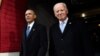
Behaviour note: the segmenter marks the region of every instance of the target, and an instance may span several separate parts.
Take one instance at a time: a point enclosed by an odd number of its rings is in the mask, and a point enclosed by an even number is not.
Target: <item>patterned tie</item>
[[[30,26],[28,26],[26,32],[26,36],[28,36],[30,31]]]

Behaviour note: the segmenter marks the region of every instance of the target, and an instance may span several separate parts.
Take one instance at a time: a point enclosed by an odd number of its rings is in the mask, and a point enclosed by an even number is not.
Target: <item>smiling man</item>
[[[53,8],[54,14],[57,19],[58,19],[58,23],[55,23],[55,24],[51,26],[50,31],[50,35],[49,33],[50,37],[49,35],[50,39],[49,56],[93,56],[93,54],[91,50],[92,50],[91,47],[90,38],[86,28],[85,29],[85,25],[76,20],[75,20],[72,18],[68,17],[68,9],[66,4],[62,2],[58,3],[56,3]]]

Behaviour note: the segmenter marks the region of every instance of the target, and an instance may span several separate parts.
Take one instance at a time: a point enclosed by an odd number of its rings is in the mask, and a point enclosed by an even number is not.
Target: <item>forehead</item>
[[[26,10],[25,14],[30,13],[34,13],[34,11],[32,10]]]
[[[65,8],[63,4],[59,3],[60,4],[56,4],[54,7],[54,10],[63,9]]]

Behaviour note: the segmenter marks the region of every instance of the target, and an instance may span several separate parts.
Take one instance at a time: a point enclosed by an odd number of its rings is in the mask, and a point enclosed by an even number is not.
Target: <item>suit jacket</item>
[[[64,30],[64,33],[61,33],[59,26],[59,23],[55,23],[52,27],[51,25],[50,32],[50,38],[49,36],[50,39],[49,56],[92,56],[92,52],[91,49],[92,51],[90,40],[90,38],[86,29],[82,23],[78,22],[75,20],[71,20],[71,18],[69,18],[68,22]]]
[[[46,28],[43,26],[35,22],[30,32],[28,37],[26,37],[26,28],[27,28],[26,26],[24,32],[23,36],[24,36],[22,40],[22,43],[20,56],[45,56],[47,49],[47,35]]]

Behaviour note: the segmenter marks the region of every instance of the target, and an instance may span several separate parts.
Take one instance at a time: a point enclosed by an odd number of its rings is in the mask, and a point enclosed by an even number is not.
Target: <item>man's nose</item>
[[[28,17],[29,17],[29,15],[25,16]]]

